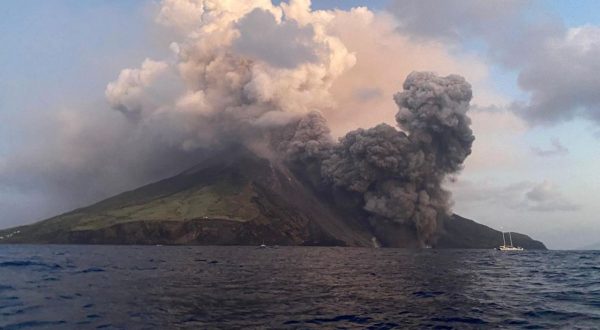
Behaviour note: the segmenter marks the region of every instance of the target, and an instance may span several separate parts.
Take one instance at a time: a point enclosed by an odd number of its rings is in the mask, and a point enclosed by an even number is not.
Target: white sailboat
[[[497,250],[504,251],[521,251],[525,250],[521,247],[519,247],[513,246],[512,238],[511,233],[512,232],[508,232],[510,241],[510,245],[506,245],[505,237],[505,233],[503,231],[502,233],[503,241],[503,245],[497,248]]]

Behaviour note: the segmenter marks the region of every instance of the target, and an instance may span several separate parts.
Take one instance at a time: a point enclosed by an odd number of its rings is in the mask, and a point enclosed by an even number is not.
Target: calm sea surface
[[[50,328],[55,329],[148,329],[262,328],[289,329],[325,328],[338,329],[447,328],[600,328],[600,252],[526,251],[519,253],[504,253],[488,250],[421,250],[294,247],[260,249],[253,247],[32,246],[0,245],[0,329]]]

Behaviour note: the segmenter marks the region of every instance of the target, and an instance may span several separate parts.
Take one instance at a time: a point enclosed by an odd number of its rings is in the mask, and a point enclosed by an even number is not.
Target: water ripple
[[[291,248],[257,249],[245,247],[159,247],[89,246],[19,246],[1,245],[0,253],[0,329],[46,328],[69,329],[77,328],[116,329],[141,328],[276,328],[305,329],[320,328],[375,329],[431,328],[438,329],[501,328],[598,328],[600,315],[600,253],[592,251],[526,251],[514,255],[485,250],[416,250],[337,248]]]

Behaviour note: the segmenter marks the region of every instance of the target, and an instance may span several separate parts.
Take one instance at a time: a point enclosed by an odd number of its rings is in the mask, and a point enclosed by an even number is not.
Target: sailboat
[[[505,233],[503,231],[502,233],[503,241],[503,245],[497,248],[497,250],[504,251],[521,251],[525,250],[521,247],[519,247],[513,246],[512,238],[511,233],[512,232],[508,232],[510,241],[510,245],[506,245],[505,237]]]

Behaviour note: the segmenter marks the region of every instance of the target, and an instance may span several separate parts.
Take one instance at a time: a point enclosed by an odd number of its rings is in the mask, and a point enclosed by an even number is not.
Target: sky
[[[600,242],[600,202],[600,175],[596,172],[600,159],[600,82],[600,22],[598,1],[456,1],[344,0],[314,1],[311,10],[324,10],[336,18],[322,25],[344,45],[345,58],[355,57],[355,63],[344,62],[328,87],[336,111],[324,111],[336,137],[362,125],[372,126],[382,121],[392,122],[396,109],[391,96],[400,89],[407,74],[416,69],[464,76],[474,86],[470,114],[476,141],[462,172],[445,185],[453,194],[454,212],[495,228],[525,233],[555,249],[576,249]],[[164,11],[189,0],[129,1],[24,0],[0,3],[0,147],[0,228],[29,223],[75,208],[174,173],[193,163],[194,158],[172,147],[181,136],[172,133],[177,122],[166,127],[157,121],[146,122],[143,129],[132,130],[123,115],[124,109],[152,107],[177,93],[168,73],[162,73],[163,63],[171,64],[179,54],[174,51],[186,38],[195,21],[187,22],[189,12]],[[272,35],[281,43],[265,45],[288,55],[273,60],[275,65],[290,66],[311,57],[295,58],[304,48],[290,54],[285,40],[289,33],[309,33],[292,23],[281,34]],[[163,84],[152,83],[153,92],[141,101],[119,94],[121,87],[154,79],[159,74]],[[181,166],[167,166],[158,150],[163,150]],[[250,56],[264,56],[260,49],[237,45]],[[140,169],[125,176],[124,167]],[[186,138],[185,151],[196,143]],[[315,13],[312,25],[321,26]]]

